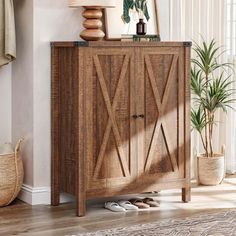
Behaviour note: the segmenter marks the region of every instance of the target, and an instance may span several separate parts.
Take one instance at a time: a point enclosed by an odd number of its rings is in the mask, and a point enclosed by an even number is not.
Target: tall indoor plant
[[[217,123],[216,116],[216,112],[220,110],[227,112],[228,109],[232,109],[232,103],[236,100],[233,98],[236,92],[232,88],[232,84],[233,82],[231,78],[233,73],[232,64],[219,62],[219,58],[224,55],[225,51],[221,52],[221,48],[216,46],[216,42],[214,39],[208,44],[204,41],[200,44],[195,43],[193,49],[196,55],[195,59],[192,59],[191,82],[191,88],[193,95],[193,107],[191,113],[191,119],[192,127],[199,133],[204,150],[204,154],[198,155],[198,172],[200,183],[207,185],[214,185],[218,184],[223,180],[224,174],[224,155],[216,152],[213,147],[214,128]]]

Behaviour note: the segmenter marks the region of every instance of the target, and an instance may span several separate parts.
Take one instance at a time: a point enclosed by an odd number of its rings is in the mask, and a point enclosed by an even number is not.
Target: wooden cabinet
[[[174,188],[182,188],[182,199],[186,202],[190,200],[190,165],[189,160],[190,152],[190,90],[189,85],[190,63],[190,49],[191,43],[183,42],[155,43],[99,42],[82,43],[78,42],[54,42],[52,46],[52,205],[59,205],[59,192],[66,192],[77,196],[77,216],[85,215],[85,203],[86,199]]]
[[[134,115],[135,99],[135,92],[133,88],[135,83],[134,78],[134,59],[135,53],[133,48],[120,49],[119,47],[115,48],[92,48],[84,51],[88,52],[86,59],[86,67],[88,69],[85,75],[86,85],[85,95],[86,99],[86,108],[85,112],[86,120],[86,140],[87,150],[85,157],[88,167],[86,189],[93,194],[93,191],[98,189],[102,191],[108,188],[124,187],[130,184],[135,174],[134,158],[136,151],[132,145],[130,137],[134,132],[135,127],[131,117],[132,112]]]

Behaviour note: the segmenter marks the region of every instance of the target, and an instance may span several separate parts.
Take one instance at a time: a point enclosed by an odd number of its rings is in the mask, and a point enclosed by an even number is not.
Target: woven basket
[[[9,205],[17,196],[19,194],[23,181],[23,176],[24,176],[22,160],[20,154],[20,145],[23,140],[24,139],[20,139],[17,143],[16,147],[15,148],[15,153],[9,154],[0,155],[0,207]]]
[[[199,177],[199,181],[201,184],[210,186],[213,185],[217,185],[221,183],[224,178],[225,169],[224,164],[225,166],[225,162],[224,155],[222,154],[215,154],[214,157],[212,157],[198,156],[198,165]]]

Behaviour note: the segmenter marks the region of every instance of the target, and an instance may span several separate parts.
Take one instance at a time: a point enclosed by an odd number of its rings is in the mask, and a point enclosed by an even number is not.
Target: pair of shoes
[[[137,198],[133,199],[128,200],[134,205],[141,209],[152,207],[159,207],[160,205],[160,203],[151,198],[145,198],[143,199]]]
[[[126,212],[128,210],[138,210],[138,207],[132,204],[131,203],[131,202],[123,200],[121,200],[117,202],[106,202],[104,207],[107,209],[108,209],[114,212]]]

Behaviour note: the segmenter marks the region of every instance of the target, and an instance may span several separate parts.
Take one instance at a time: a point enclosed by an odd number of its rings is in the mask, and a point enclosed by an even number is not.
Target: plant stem
[[[210,135],[210,130],[208,135],[208,133],[209,115],[209,114],[206,108],[204,106],[204,113],[206,121],[205,131],[205,135],[206,149],[206,153],[207,157],[209,157],[208,146],[208,139]],[[208,92],[208,80],[209,82],[208,77],[208,71],[205,71],[206,81],[206,89]]]
[[[212,115],[208,110],[208,128],[209,140],[210,154],[211,158],[213,155],[212,140]]]
[[[204,116],[205,116],[205,120],[206,124],[204,128],[205,142],[204,141],[203,137],[201,133],[201,135],[202,137],[201,137],[204,149],[205,149],[206,155],[208,157],[209,157],[208,146],[208,134],[207,130],[208,130],[207,124],[208,120],[207,112],[206,108],[203,108]],[[200,97],[200,100],[203,101],[203,99],[204,98]]]
[[[206,123],[205,130],[205,144],[206,156],[209,157],[208,146],[208,130],[207,132],[208,128],[207,130],[207,125]],[[205,108],[204,109],[204,114],[206,118],[205,117],[207,123],[208,120],[207,113],[207,112]]]
[[[208,151],[206,147],[204,141],[203,136],[200,132],[200,135],[203,146],[206,153],[207,155]]]
[[[210,116],[209,131],[209,136],[210,146],[210,150],[211,154],[210,152],[211,157],[213,157],[213,149],[212,144],[213,130],[213,124],[214,126],[213,122],[214,118],[214,114],[211,114]]]

